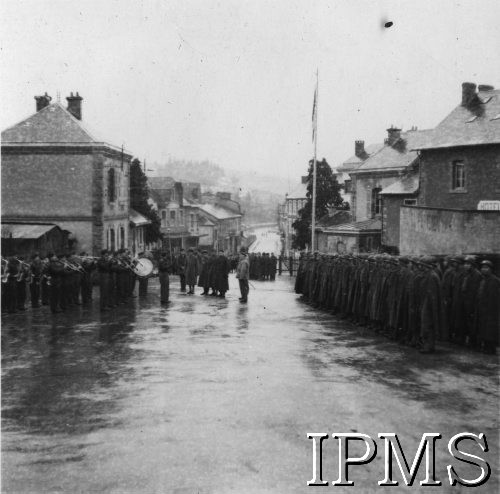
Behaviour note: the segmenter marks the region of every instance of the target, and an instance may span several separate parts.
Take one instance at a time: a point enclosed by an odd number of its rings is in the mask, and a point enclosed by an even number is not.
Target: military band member
[[[26,311],[26,305],[25,307],[27,292],[26,287],[29,274],[29,265],[24,262],[24,257],[20,256],[19,259],[18,270],[18,274],[16,280],[16,285],[17,311]]]
[[[50,276],[48,272],[48,269],[50,261],[49,257],[45,256],[42,260],[42,271],[40,287],[41,295],[41,303],[45,306],[49,305],[50,301],[50,289],[49,282]]]
[[[101,311],[109,310],[112,306],[111,293],[112,289],[111,285],[112,281],[111,264],[111,257],[107,249],[103,249],[101,252],[101,256],[97,262],[97,268],[99,276],[100,300],[100,307]]]
[[[62,259],[64,256],[57,257],[54,253],[49,253],[48,256],[49,257],[48,274],[50,277],[50,306],[52,314],[63,312],[61,291],[63,288],[63,279],[65,276],[65,268]]]
[[[88,256],[85,251],[80,253],[80,256],[82,260],[81,265],[82,270],[81,279],[81,295],[83,304],[89,304],[92,300],[92,272],[97,268],[94,258]]]
[[[39,253],[33,253],[30,267],[31,273],[31,283],[29,284],[30,292],[31,304],[32,308],[40,308],[40,289],[43,267],[43,266]]]

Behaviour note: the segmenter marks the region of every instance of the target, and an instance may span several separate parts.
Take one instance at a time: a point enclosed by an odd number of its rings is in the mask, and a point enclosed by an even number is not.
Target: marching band
[[[53,251],[42,258],[39,253],[34,253],[29,262],[22,257],[11,256],[7,258],[1,258],[1,292],[3,313],[13,313],[26,310],[27,293],[29,289],[31,307],[35,309],[44,305],[50,307],[52,313],[60,313],[75,305],[87,305],[92,301],[93,271],[98,270],[101,290],[101,309],[106,310],[126,302],[133,294],[137,277],[147,278],[153,273],[153,264],[149,258],[133,258],[129,251],[123,249],[116,252],[102,251],[101,257],[88,256],[85,251],[77,255],[73,252],[56,255]]]

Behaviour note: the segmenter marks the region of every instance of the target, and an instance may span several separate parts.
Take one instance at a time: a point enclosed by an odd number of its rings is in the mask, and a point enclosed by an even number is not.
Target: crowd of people
[[[454,256],[441,259],[429,256],[417,257],[360,254],[356,255],[328,255],[315,253],[301,255],[295,286],[296,293],[301,294],[304,300],[312,305],[351,320],[359,325],[367,326],[402,343],[416,347],[423,353],[434,353],[436,340],[444,340],[494,353],[499,340],[500,322],[500,280],[493,273],[493,263],[487,259],[480,260],[473,256]]]
[[[137,258],[132,256],[129,250],[123,249],[117,251],[101,250],[101,257],[93,257],[82,251],[78,256],[74,251],[57,255],[52,252],[43,257],[35,252],[28,260],[21,256],[11,256],[6,259],[2,258],[1,286],[2,312],[11,314],[25,310],[28,302],[34,310],[46,304],[55,315],[77,305],[88,305],[92,301],[94,284],[99,284],[99,307],[103,312],[128,303],[130,299],[136,297],[135,290],[138,281],[140,297],[148,293],[148,282],[151,277],[158,276],[160,285],[160,300],[162,304],[169,304],[170,282],[169,276],[175,274],[179,276],[181,291],[193,296],[196,287],[203,288],[199,295],[223,298],[229,289],[228,275],[232,271],[239,271],[238,278],[248,279],[248,274],[241,273],[240,265],[242,256],[247,258],[246,250],[242,249],[240,256],[226,256],[224,251],[212,252],[191,248],[186,251],[182,249],[175,255],[168,252],[162,252],[157,260],[149,253],[139,253]],[[149,259],[154,270],[146,276],[138,276],[136,268],[138,261],[143,258]],[[239,301],[247,302],[247,292]]]
[[[252,253],[249,255],[250,267],[250,280],[260,280],[264,281],[266,280],[275,281],[276,276],[278,259],[274,253],[257,253]]]

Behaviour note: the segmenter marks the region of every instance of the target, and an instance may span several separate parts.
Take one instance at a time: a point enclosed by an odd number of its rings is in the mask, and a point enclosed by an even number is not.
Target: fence
[[[288,257],[284,256],[280,256],[278,260],[278,272],[281,276],[283,273],[288,271],[290,276],[295,276],[297,272],[299,264],[299,259],[295,259],[294,257],[290,256]]]

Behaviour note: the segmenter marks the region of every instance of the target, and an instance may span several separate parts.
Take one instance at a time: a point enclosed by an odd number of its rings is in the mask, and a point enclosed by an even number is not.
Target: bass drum
[[[153,265],[152,261],[146,258],[139,258],[136,262],[134,267],[133,270],[137,276],[142,277],[146,277],[150,275],[153,271]]]

